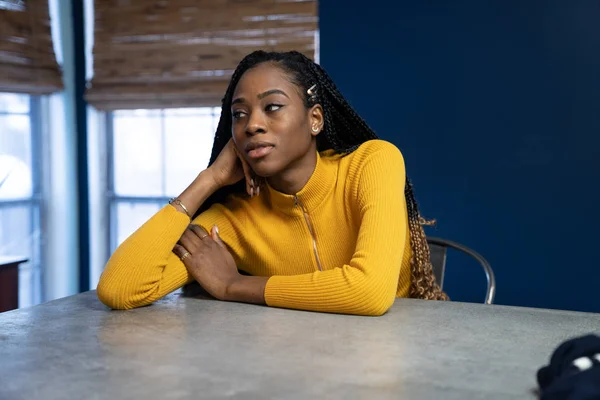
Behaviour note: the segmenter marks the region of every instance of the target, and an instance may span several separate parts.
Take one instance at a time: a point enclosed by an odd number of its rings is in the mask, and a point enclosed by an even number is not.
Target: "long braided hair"
[[[336,154],[349,154],[366,141],[378,138],[375,133],[347,102],[323,68],[297,51],[281,53],[273,52],[255,51],[244,58],[239,64],[233,74],[230,83],[222,100],[222,111],[215,137],[209,165],[212,165],[231,137],[232,118],[231,111],[232,96],[240,79],[245,72],[259,64],[269,62],[286,72],[293,83],[297,85],[307,108],[320,103],[324,113],[324,128],[317,137],[317,148],[319,152],[333,149]],[[411,182],[406,179],[405,194],[407,204],[411,249],[412,247],[410,297],[424,299],[447,300],[447,295],[442,291],[433,274],[429,248],[422,225]],[[246,192],[243,180],[236,184],[225,187],[217,191],[204,202],[197,214],[209,208],[212,204],[223,202],[229,194]],[[314,96],[307,95],[307,90],[315,85]]]

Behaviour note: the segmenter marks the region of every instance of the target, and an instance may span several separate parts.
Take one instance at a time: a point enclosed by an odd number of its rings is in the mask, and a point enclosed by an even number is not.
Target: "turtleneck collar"
[[[296,206],[296,196],[306,212],[310,212],[318,207],[333,189],[336,178],[337,163],[317,153],[317,159],[316,166],[309,180],[301,190],[294,195],[285,194],[274,189],[267,183],[269,197],[273,206],[287,213],[301,212],[300,208]]]

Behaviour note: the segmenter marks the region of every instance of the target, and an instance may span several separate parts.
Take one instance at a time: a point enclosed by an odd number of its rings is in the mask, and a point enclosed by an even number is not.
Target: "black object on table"
[[[20,257],[0,256],[0,313],[18,308],[19,271],[19,265],[28,261],[25,257]]]
[[[553,353],[549,364],[539,369],[537,377],[540,388],[540,400],[585,400],[600,399],[600,336],[591,334],[584,336],[572,338],[562,343]]]

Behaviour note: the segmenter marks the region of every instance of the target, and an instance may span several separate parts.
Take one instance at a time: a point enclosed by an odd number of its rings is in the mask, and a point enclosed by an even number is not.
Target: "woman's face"
[[[272,63],[262,63],[244,73],[233,94],[231,110],[232,116],[232,135],[237,149],[257,175],[267,178],[277,176],[289,170],[305,167],[310,160],[314,163],[316,148],[316,136],[322,128],[322,109],[319,105],[306,109],[298,87],[290,81],[286,73]],[[317,128],[317,132],[312,131],[313,126]]]

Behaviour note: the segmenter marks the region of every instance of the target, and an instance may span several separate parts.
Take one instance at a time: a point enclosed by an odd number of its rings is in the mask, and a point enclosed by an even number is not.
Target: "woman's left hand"
[[[227,248],[218,235],[218,229],[215,225],[209,234],[201,226],[190,224],[172,251],[181,258],[188,271],[203,288],[211,295],[220,300],[227,300],[228,288],[241,277],[234,260]]]

